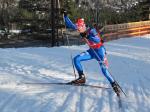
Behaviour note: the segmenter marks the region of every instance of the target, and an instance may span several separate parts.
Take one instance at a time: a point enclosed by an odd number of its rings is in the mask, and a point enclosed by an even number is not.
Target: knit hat
[[[83,18],[79,18],[81,19],[77,19],[76,25],[77,27],[77,29],[80,33],[85,32],[86,28],[86,26]]]

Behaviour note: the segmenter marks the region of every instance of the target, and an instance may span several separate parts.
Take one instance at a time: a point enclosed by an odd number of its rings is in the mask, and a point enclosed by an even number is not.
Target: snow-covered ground
[[[109,63],[109,69],[114,77],[118,80],[123,89],[127,93],[127,98],[123,100],[123,109],[118,109],[117,97],[111,89],[99,89],[87,87],[65,86],[58,85],[40,84],[24,84],[28,82],[33,83],[65,82],[66,82],[74,79],[73,70],[72,68],[70,54],[74,56],[88,48],[86,45],[78,46],[47,48],[42,47],[38,48],[23,48],[13,49],[15,48],[0,49],[0,112],[120,112],[150,112],[150,39],[146,38],[125,38],[106,43],[105,44],[107,50]],[[109,87],[109,84],[102,74],[98,64],[95,60],[90,60],[82,63],[84,67],[88,84],[98,85],[105,86]]]

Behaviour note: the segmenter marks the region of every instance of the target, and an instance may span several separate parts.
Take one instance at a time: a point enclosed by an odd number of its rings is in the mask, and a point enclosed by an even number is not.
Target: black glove
[[[104,41],[105,40],[101,39],[101,42],[104,43]]]
[[[82,32],[84,33],[80,33],[80,35],[82,38],[86,38],[87,36],[86,32]]]
[[[67,16],[67,11],[65,9],[63,12],[64,16]]]

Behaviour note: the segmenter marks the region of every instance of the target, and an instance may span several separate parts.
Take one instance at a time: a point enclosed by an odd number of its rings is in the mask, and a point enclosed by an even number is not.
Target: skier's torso
[[[87,30],[87,37],[89,44],[92,49],[99,49],[102,45],[103,47],[103,42],[102,44],[101,39],[95,28],[91,28]]]

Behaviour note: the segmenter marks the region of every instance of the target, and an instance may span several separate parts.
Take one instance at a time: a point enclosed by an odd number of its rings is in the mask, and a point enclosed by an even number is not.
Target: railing
[[[150,32],[150,21],[141,21],[139,22],[126,23],[122,24],[108,25],[104,26],[104,32],[105,32],[104,36],[106,41],[112,40],[125,37],[137,36],[141,36],[147,34],[149,34]]]
[[[104,26],[102,29],[104,28],[104,37],[104,41],[108,41],[117,39],[126,37],[141,36],[145,34],[150,34],[150,21],[143,21],[139,22],[127,23],[122,24],[108,25]],[[63,35],[61,36],[63,36],[62,40],[64,45],[67,45],[67,42],[66,35],[70,36],[69,37],[70,45],[80,45],[84,43],[80,41],[79,37],[79,33],[71,31],[72,32],[68,31],[66,33],[66,29],[62,29],[61,31]]]

